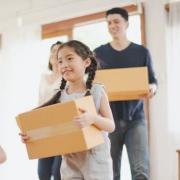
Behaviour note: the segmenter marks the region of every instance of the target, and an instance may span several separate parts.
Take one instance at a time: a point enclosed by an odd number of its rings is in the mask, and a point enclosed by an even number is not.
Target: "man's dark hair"
[[[110,8],[107,12],[106,10],[106,17],[109,15],[114,14],[118,14],[122,16],[127,22],[128,20],[128,16],[129,18],[128,11],[127,10],[122,8],[116,7],[111,9]]]

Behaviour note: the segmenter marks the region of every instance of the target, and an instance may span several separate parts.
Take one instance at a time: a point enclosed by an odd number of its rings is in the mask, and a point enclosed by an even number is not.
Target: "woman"
[[[48,66],[49,72],[45,74],[42,75],[40,83],[39,92],[39,105],[41,105],[52,97],[55,93],[58,88],[59,90],[59,86],[61,81],[61,77],[58,71],[58,64],[56,54],[57,50],[62,43],[58,41],[59,42],[57,42],[51,46],[51,52],[49,60],[49,64]],[[53,175],[54,180],[61,180],[60,174],[61,156],[54,156],[56,157],[51,157],[39,159],[38,162],[38,175],[40,180],[50,180]]]

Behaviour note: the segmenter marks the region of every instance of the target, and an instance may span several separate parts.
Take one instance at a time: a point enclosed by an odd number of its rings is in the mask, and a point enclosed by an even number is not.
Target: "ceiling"
[[[82,1],[80,0],[0,0],[0,20],[1,20],[12,17],[16,15],[24,13],[28,11],[34,11],[42,9],[51,8],[64,5],[68,3],[77,2]]]
[[[39,18],[40,22],[48,22],[48,19],[56,21],[56,19],[61,19],[60,17],[68,18],[68,16],[72,11],[76,11],[76,15],[81,15],[81,13],[88,11],[89,4],[90,6],[94,5],[93,9],[95,12],[100,10],[106,7],[113,6],[118,4],[122,4],[135,3],[142,1],[146,1],[144,0],[0,0],[0,29],[10,22],[14,20],[14,18],[18,19],[19,17],[23,17],[25,23],[33,22],[37,22]],[[28,17],[29,14],[31,17]],[[27,20],[29,19],[31,18],[31,20]],[[77,6],[74,5],[77,4]]]

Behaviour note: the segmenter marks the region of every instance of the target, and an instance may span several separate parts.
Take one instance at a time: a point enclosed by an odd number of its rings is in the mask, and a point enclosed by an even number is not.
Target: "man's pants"
[[[128,156],[131,170],[132,178],[132,180],[149,180],[149,161],[148,142],[147,127],[146,122],[143,118],[139,120],[131,120],[133,121],[123,120],[115,121],[116,125],[116,128],[114,132],[109,135],[111,142],[111,154],[113,161],[113,166],[114,180],[120,180],[120,176],[121,160],[123,146],[125,143],[127,150]]]

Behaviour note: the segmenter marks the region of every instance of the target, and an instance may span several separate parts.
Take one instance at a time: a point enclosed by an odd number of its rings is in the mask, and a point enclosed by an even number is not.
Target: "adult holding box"
[[[122,153],[123,145],[126,145],[128,155],[132,174],[132,179],[140,180],[139,179],[145,180],[149,180],[149,163],[148,140],[147,125],[145,120],[145,116],[143,106],[143,100],[139,99],[140,100],[116,101],[111,103],[111,107],[113,114],[116,126],[116,128],[114,132],[110,134],[111,146],[111,155],[113,160],[113,164],[114,180],[120,180],[121,157]],[[99,61],[101,68],[104,69],[122,68],[139,67],[147,66],[148,71],[149,83],[150,84],[148,97],[150,98],[154,96],[156,92],[157,86],[157,81],[154,74],[151,58],[149,52],[146,48],[142,46],[129,41],[127,37],[128,19],[128,13],[125,9],[121,8],[112,8],[106,12],[106,18],[108,26],[109,33],[111,34],[113,41],[101,46],[95,49],[96,56]],[[119,84],[122,86],[124,84]]]
[[[50,54],[48,66],[48,73],[43,73],[41,77],[39,88],[39,99],[38,104],[41,105],[52,97],[55,92],[55,90],[57,90],[59,86],[61,77],[60,76],[58,70],[58,64],[56,56],[56,52],[58,48],[62,43],[63,42],[58,41],[52,45],[50,49]],[[61,156],[56,156],[52,157],[42,158],[38,160],[38,174],[39,180],[50,180],[52,176],[54,179],[55,180],[61,180],[61,177],[59,169],[61,164]]]

